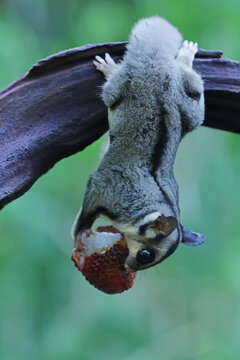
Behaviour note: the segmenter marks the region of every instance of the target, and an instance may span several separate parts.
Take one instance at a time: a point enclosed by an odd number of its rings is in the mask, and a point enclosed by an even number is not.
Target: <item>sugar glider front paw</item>
[[[105,55],[105,60],[99,56],[96,56],[95,59],[97,60],[93,60],[93,64],[97,67],[95,68],[100,71],[107,77],[111,74],[116,67],[117,65],[115,62],[107,52]]]
[[[198,49],[198,43],[189,42],[188,40],[185,40],[182,45],[182,46],[179,51],[177,59],[185,64],[185,65],[192,66],[193,61],[196,53],[197,53]]]

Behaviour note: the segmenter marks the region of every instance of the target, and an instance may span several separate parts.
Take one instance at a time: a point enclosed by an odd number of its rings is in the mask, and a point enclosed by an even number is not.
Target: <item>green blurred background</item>
[[[240,139],[237,135],[202,127],[183,140],[177,156],[175,171],[180,188],[180,201],[183,223],[193,230],[204,233],[208,239],[204,245],[193,248],[181,245],[175,254],[162,264],[139,274],[133,288],[126,293],[110,296],[100,292],[88,284],[70,261],[72,246],[70,231],[73,220],[81,204],[88,176],[96,168],[101,139],[83,152],[62,161],[43,177],[22,197],[1,210],[0,225],[1,236],[0,249],[0,360],[25,359],[44,360],[121,360],[163,359],[168,360],[210,360],[240,359],[240,208],[239,189],[240,167],[239,161]],[[0,82],[2,88],[27,71],[34,62],[55,52],[84,44],[126,40],[133,24],[138,18],[158,14],[165,17],[176,25],[187,39],[197,41],[202,48],[224,50],[224,56],[236,60],[240,60],[240,0],[217,1],[201,0],[124,0],[115,1],[35,0],[1,0],[0,5]]]

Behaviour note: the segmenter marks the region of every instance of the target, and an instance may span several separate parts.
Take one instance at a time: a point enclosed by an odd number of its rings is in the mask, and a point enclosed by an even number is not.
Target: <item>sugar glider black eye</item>
[[[146,264],[151,263],[155,260],[155,252],[151,249],[141,249],[143,250],[139,250],[137,253],[136,259],[138,263],[142,264]]]

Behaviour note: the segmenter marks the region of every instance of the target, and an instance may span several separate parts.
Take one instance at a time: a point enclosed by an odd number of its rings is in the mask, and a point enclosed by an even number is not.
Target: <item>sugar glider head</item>
[[[165,216],[158,213],[152,213],[154,214],[147,215],[138,225],[126,227],[124,232],[127,242],[129,250],[129,255],[125,263],[126,267],[134,271],[144,270],[163,261],[175,251],[180,243],[193,246],[202,244],[205,240],[204,235],[192,232],[183,227],[174,216]]]

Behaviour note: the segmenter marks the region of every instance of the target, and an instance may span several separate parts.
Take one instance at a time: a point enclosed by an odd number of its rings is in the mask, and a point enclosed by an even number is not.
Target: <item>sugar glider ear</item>
[[[183,243],[190,246],[195,246],[200,245],[206,240],[205,236],[199,233],[193,232],[189,230],[184,227],[181,229],[183,230],[183,234],[182,243]]]
[[[176,228],[178,223],[176,218],[172,216],[166,217],[162,215],[163,216],[160,216],[154,221],[150,224],[149,228],[153,229],[157,232],[159,232],[165,237],[172,233],[175,228]]]

